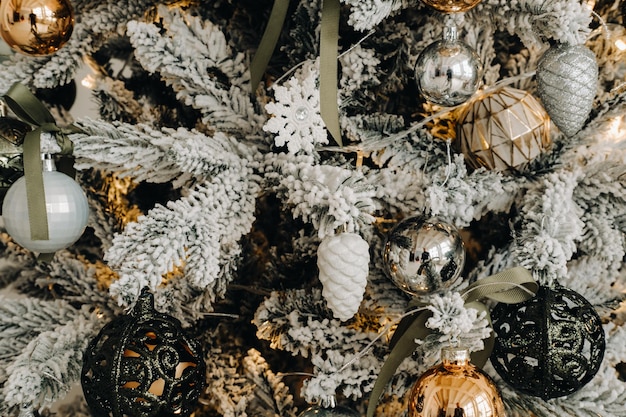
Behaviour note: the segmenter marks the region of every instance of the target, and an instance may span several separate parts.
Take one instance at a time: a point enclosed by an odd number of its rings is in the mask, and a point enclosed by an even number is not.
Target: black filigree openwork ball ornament
[[[606,342],[601,320],[591,304],[576,292],[557,285],[551,288],[542,286],[535,297],[518,304],[498,304],[493,310],[491,316],[496,337],[491,359],[494,368],[502,378],[518,391],[545,399],[554,398],[570,394],[580,389],[594,377],[600,367],[604,354]]]
[[[185,417],[191,414],[204,386],[206,366],[199,343],[185,333],[177,319],[169,315],[157,312],[154,308],[154,296],[144,289],[131,313],[115,319],[103,327],[97,337],[91,341],[84,355],[81,383],[86,400],[95,417],[175,417]]]

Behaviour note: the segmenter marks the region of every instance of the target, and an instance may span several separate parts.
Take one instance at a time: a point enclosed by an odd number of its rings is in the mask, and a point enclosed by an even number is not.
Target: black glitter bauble
[[[204,385],[206,367],[200,345],[195,339],[188,337],[175,317],[154,311],[154,296],[144,289],[131,313],[113,320],[103,328],[95,339],[91,341],[84,356],[81,382],[86,401],[95,417],[185,417],[192,413]]]
[[[313,405],[307,409],[302,412],[298,417],[359,417],[359,414],[355,411],[349,408],[344,406],[340,406],[324,407],[320,405]]]
[[[591,304],[578,293],[558,285],[553,288],[540,287],[537,296],[518,304],[498,304],[491,313],[494,330],[496,334],[495,344],[491,356],[491,362],[500,376],[515,389],[523,393],[547,399],[568,395],[578,390],[591,380],[597,372],[603,359],[606,342],[601,320]]]

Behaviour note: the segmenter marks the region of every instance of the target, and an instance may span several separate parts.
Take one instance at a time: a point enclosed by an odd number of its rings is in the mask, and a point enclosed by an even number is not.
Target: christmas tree
[[[481,2],[396,0],[244,1],[122,1],[47,0],[37,3],[1,2],[0,33],[13,48],[1,65],[0,90],[7,100],[17,83],[33,93],[54,118],[36,129],[11,104],[2,119],[1,178],[5,193],[26,166],[26,142],[6,145],[10,133],[21,139],[36,132],[42,153],[49,154],[59,167],[69,162],[88,201],[88,224],[78,241],[47,256],[19,245],[10,233],[0,233],[0,416],[99,416],[80,388],[94,376],[85,370],[88,354],[113,358],[92,343],[109,323],[125,319],[131,327],[148,313],[132,313],[146,291],[154,297],[154,309],[172,319],[198,342],[202,363],[179,359],[202,373],[198,400],[190,401],[195,416],[298,416],[311,405],[335,402],[360,414],[409,416],[409,391],[420,375],[440,361],[441,348],[459,343],[482,356],[482,369],[496,382],[508,416],[626,416],[626,337],[624,305],[626,274],[626,9],[625,0],[485,0]],[[86,66],[92,71],[85,79],[99,110],[97,117],[81,116],[79,109],[68,110],[79,71]],[[153,386],[132,407],[144,406],[164,392]],[[135,387],[127,377],[125,386],[112,388],[110,403]],[[32,10],[58,10],[61,3],[74,14],[39,15]],[[171,415],[147,410],[137,416]]]

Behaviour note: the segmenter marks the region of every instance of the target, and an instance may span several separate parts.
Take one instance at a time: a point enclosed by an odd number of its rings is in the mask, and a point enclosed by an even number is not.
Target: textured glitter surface
[[[493,327],[496,337],[491,357],[491,363],[500,376],[515,389],[524,393],[548,399],[570,394],[578,390],[591,380],[597,372],[603,359],[606,342],[601,320],[592,305],[578,293],[559,286],[553,288],[541,287],[536,296],[522,303],[516,304],[498,304],[492,311]]]
[[[206,365],[201,345],[184,330],[179,320],[172,316],[154,310],[154,296],[144,288],[131,313],[116,318],[103,327],[98,336],[89,343],[84,355],[81,382],[85,398],[94,417],[161,417],[168,416],[186,417],[192,414],[205,383]]]
[[[568,137],[577,133],[583,126],[591,110],[598,83],[598,68],[595,56],[585,45],[558,45],[550,48],[539,60],[536,74],[537,78],[538,94],[547,112],[556,126]]]

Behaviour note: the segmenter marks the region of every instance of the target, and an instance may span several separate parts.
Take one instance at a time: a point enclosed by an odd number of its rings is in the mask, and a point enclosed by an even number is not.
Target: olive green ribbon
[[[516,304],[532,298],[537,293],[539,286],[533,279],[529,271],[521,267],[515,267],[476,281],[462,292],[465,308],[473,308],[487,313],[488,319],[491,325],[488,307],[479,300],[486,299],[509,304]],[[391,351],[380,372],[371,393],[367,411],[367,417],[373,417],[375,411],[382,392],[400,364],[406,357],[410,356],[419,345],[416,341],[424,339],[433,332],[426,325],[427,320],[432,316],[432,312],[425,308],[421,308],[413,314],[408,315],[402,319],[398,325],[390,342]],[[493,330],[489,337],[484,340],[485,348],[481,351],[472,353],[472,362],[477,366],[482,367],[488,359],[493,348],[495,337]],[[423,307],[427,304],[421,303],[415,303]]]
[[[340,13],[340,0],[324,0],[322,8],[321,34],[320,37],[320,110],[321,116],[329,132],[339,146],[342,146],[342,141],[339,120],[337,75],[338,63],[338,45]]]
[[[29,221],[32,240],[49,240],[48,220],[46,206],[43,178],[43,164],[41,158],[40,136],[42,132],[52,133],[60,147],[63,154],[72,154],[73,145],[63,130],[56,125],[54,118],[41,102],[23,85],[19,83],[14,83],[4,96],[5,102],[17,117],[30,125],[34,129],[26,134],[23,144],[23,156],[24,174],[26,185],[27,205],[29,213]],[[67,131],[79,131],[76,127]]]
[[[250,75],[252,92],[254,93],[263,75],[277,44],[280,34],[282,30],[289,5],[289,0],[275,0],[270,15],[269,20],[256,52],[250,65]]]
[[[338,94],[337,77],[338,63],[337,59],[339,32],[340,10],[340,0],[324,0],[322,7],[320,46],[320,113],[328,131],[337,143],[341,146],[342,142],[339,120],[339,111],[337,101]],[[270,15],[269,21],[250,66],[251,89],[255,91],[274,51],[279,37],[282,30],[289,5],[289,0],[275,0]]]

